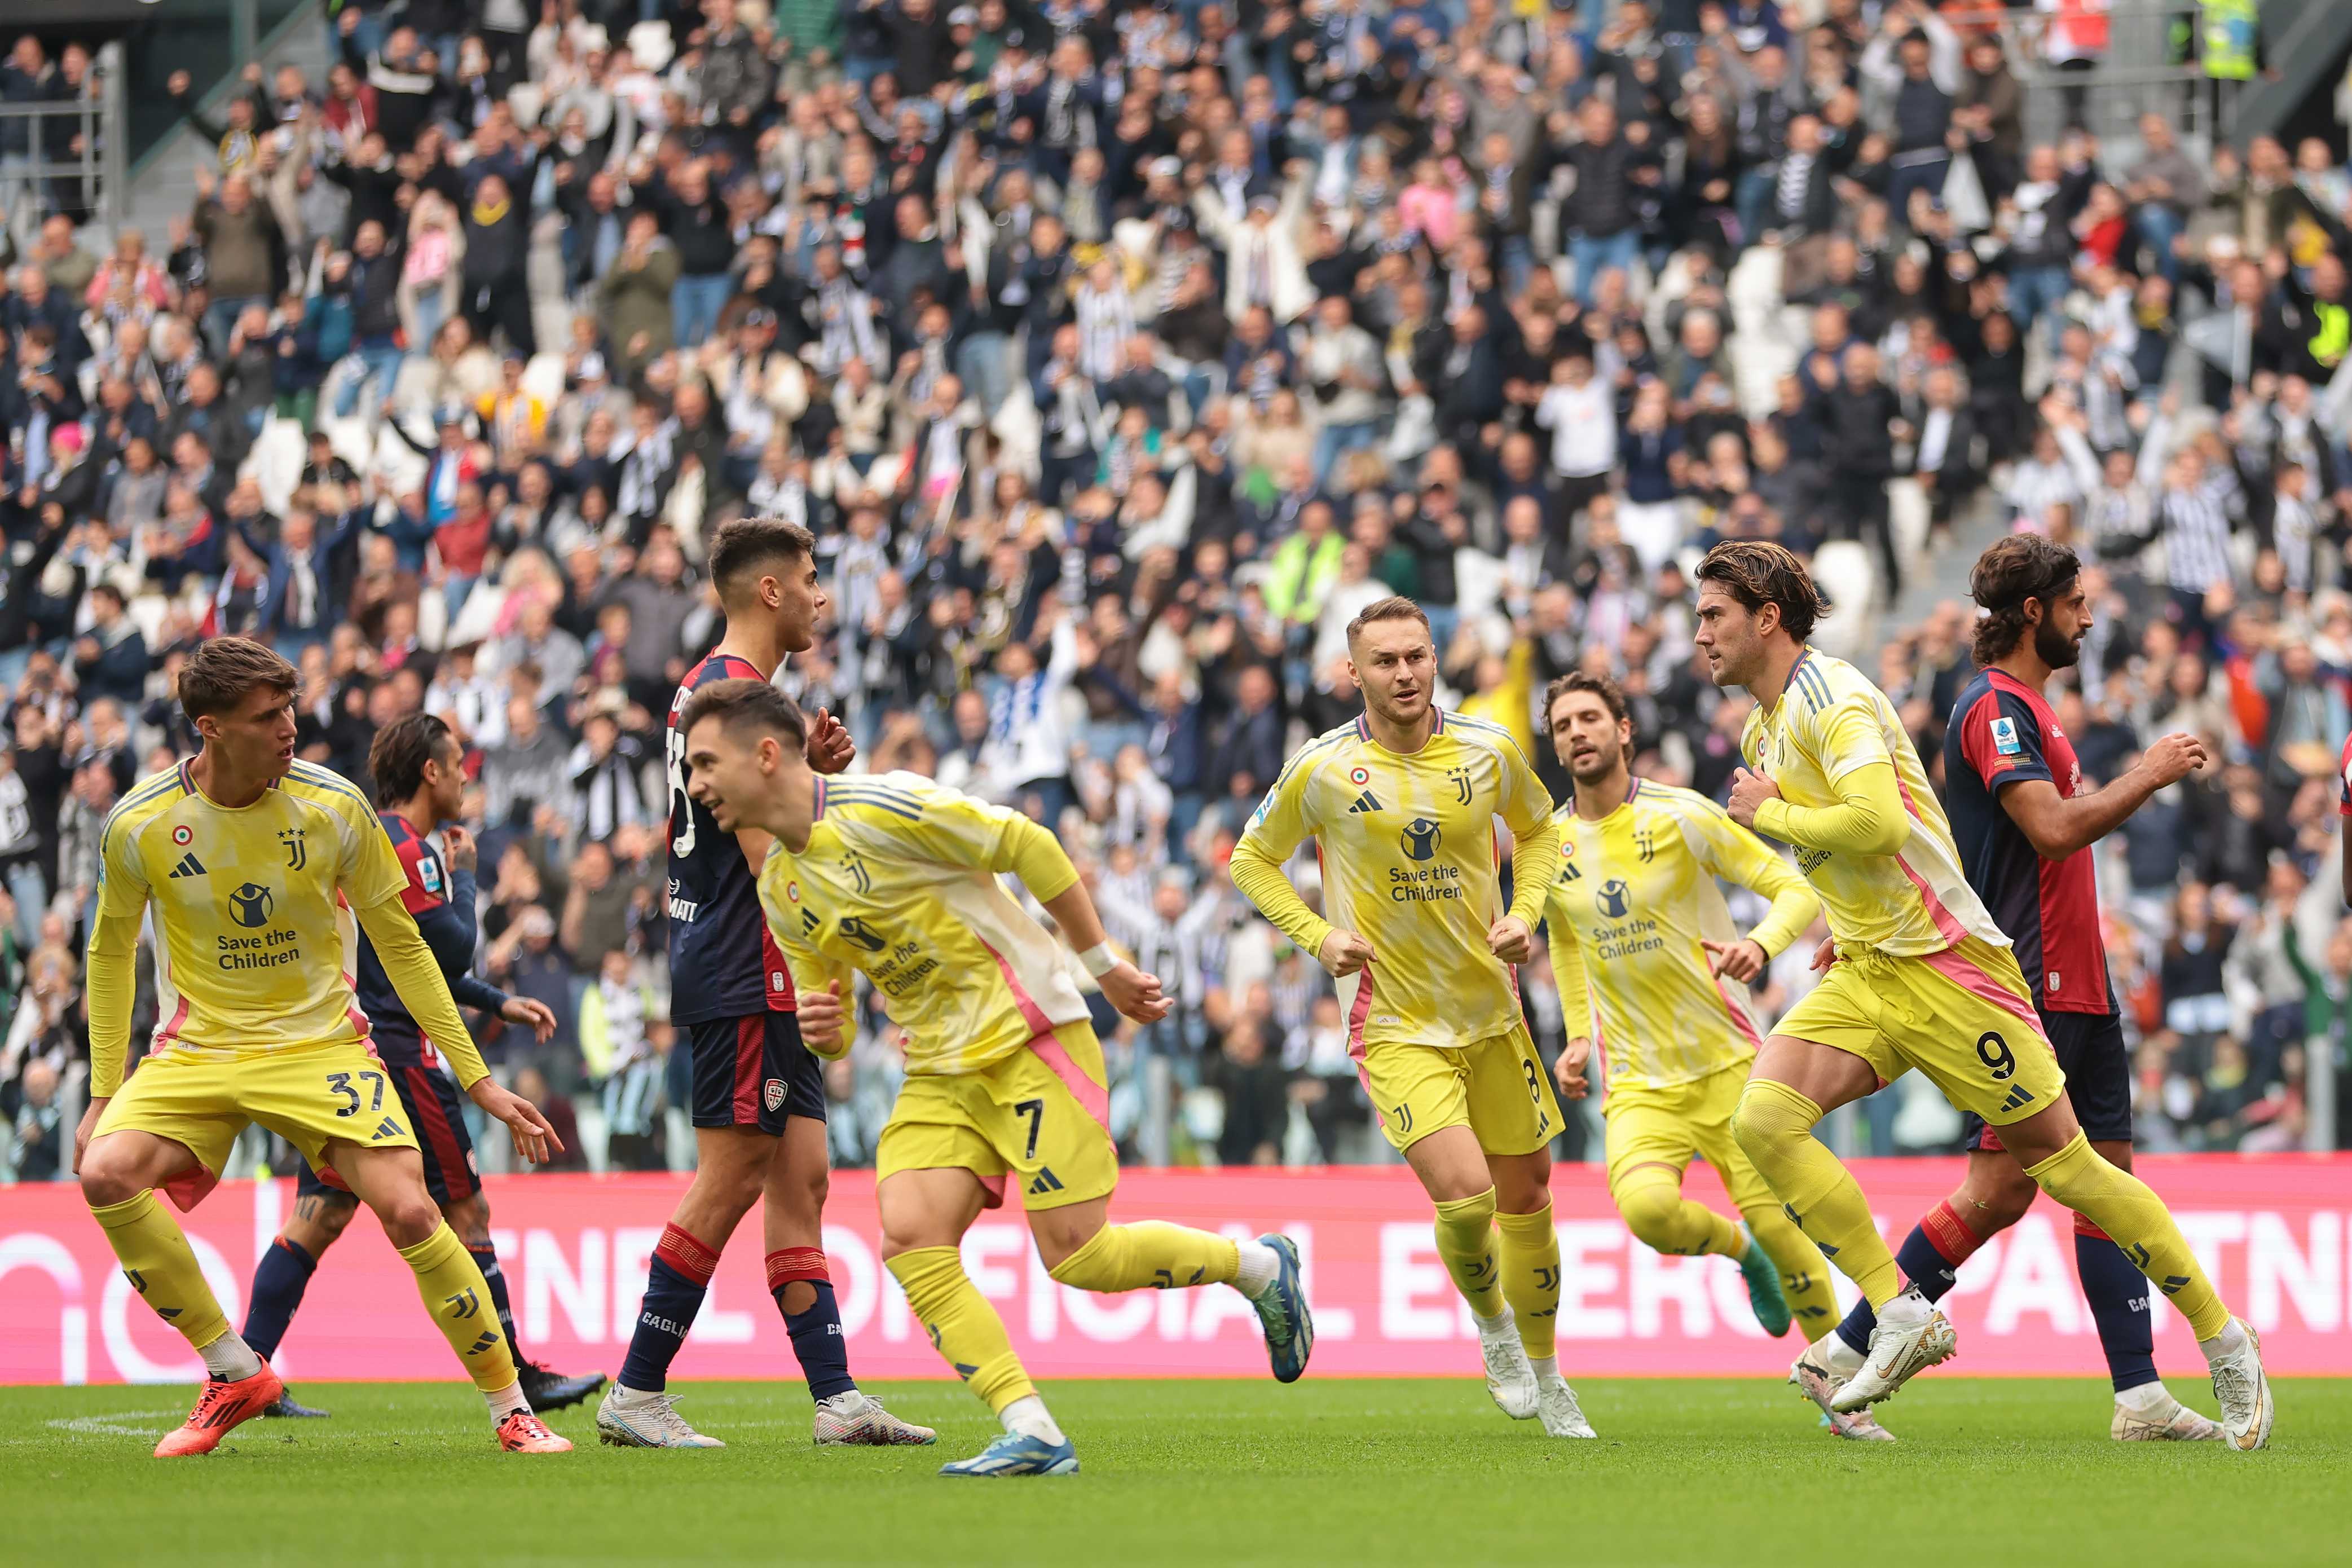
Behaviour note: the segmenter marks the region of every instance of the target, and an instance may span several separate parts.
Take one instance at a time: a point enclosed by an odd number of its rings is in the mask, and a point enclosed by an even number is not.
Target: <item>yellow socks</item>
[[[1737,1142],[1797,1223],[1825,1256],[1859,1286],[1875,1311],[1900,1291],[1902,1279],[1893,1254],[1877,1233],[1865,1198],[1846,1169],[1811,1132],[1823,1112],[1807,1097],[1775,1080],[1750,1079],[1731,1122]]]
[[[1016,1400],[1034,1396],[1035,1392],[1014,1352],[1000,1317],[964,1273],[959,1249],[951,1246],[914,1249],[887,1259],[887,1266],[898,1281],[917,1319],[924,1325],[935,1348],[972,1391],[1000,1414]]]
[[[1057,1282],[1090,1291],[1114,1293],[1143,1288],[1177,1289],[1234,1281],[1240,1263],[1236,1242],[1206,1231],[1155,1221],[1106,1226],[1049,1273]]]
[[[501,1331],[496,1307],[479,1267],[446,1222],[423,1242],[398,1250],[415,1274],[418,1290],[435,1321],[464,1363],[476,1386],[487,1395],[516,1387],[519,1374],[509,1342]]]
[[[2230,1315],[2161,1200],[2141,1180],[2102,1159],[2092,1148],[2081,1131],[2056,1153],[2026,1171],[2051,1197],[2095,1224],[2182,1312],[2201,1342],[2218,1336],[2228,1324]]]
[[[1779,1269],[1783,1296],[1796,1321],[1808,1329],[1808,1338],[1816,1339],[1840,1318],[1827,1262],[1812,1242],[1778,1209],[1758,1209],[1744,1215],[1752,1235]]]
[[[1541,1361],[1555,1355],[1555,1329],[1561,1281],[1560,1252],[1549,1202],[1540,1210],[1528,1214],[1498,1213],[1495,1218],[1500,1237],[1501,1293],[1513,1310],[1521,1342],[1531,1360]]]
[[[1679,1256],[1714,1255],[1738,1258],[1745,1249],[1737,1223],[1681,1194],[1680,1173],[1666,1165],[1645,1164],[1628,1171],[1612,1194],[1616,1206],[1637,1239],[1662,1254]]]
[[[1471,1197],[1434,1203],[1436,1247],[1457,1289],[1477,1315],[1490,1319],[1499,1316],[1504,1307],[1494,1234],[1496,1194],[1492,1186]]]
[[[181,1228],[148,1190],[123,1203],[92,1209],[128,1279],[147,1304],[200,1351],[228,1332],[228,1324]]]

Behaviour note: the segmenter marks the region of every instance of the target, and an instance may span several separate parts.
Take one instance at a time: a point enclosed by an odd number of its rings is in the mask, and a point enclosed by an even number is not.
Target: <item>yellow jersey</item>
[[[408,879],[375,811],[356,786],[326,768],[300,761],[252,805],[235,810],[217,805],[201,792],[186,762],[143,780],[115,807],[101,828],[97,915],[131,921],[152,914],[159,1016],[150,1050],[222,1057],[368,1038],[372,1027],[354,994],[360,933],[354,910],[399,905]],[[468,1084],[484,1070],[443,984],[446,1015],[408,997],[416,1016]]]
[[[1888,698],[1849,663],[1806,647],[1793,668],[1780,700],[1768,714],[1759,702],[1745,722],[1740,747],[1748,765],[1770,776],[1789,805],[1823,809],[1842,805],[1836,784],[1860,769],[1890,763],[1909,833],[1898,850],[1890,854],[1855,853],[1795,844],[1797,868],[1822,900],[1832,934],[1841,948],[1858,946],[1901,957],[1942,952],[1970,934],[2003,948],[2010,944],[1965,878],[1951,829],[1906,729]],[[1758,831],[1787,838],[1772,802],[1757,816]]]
[[[1276,927],[1311,956],[1335,926],[1355,931],[1369,942],[1375,956],[1366,968],[1337,981],[1353,1050],[1389,1042],[1460,1048],[1494,1037],[1523,1024],[1515,973],[1487,947],[1487,931],[1507,912],[1536,926],[1558,848],[1549,796],[1517,741],[1499,725],[1440,710],[1423,748],[1410,755],[1392,752],[1373,739],[1362,718],[1321,736],[1294,756],[1266,795],[1234,848],[1231,868],[1235,882]],[[1316,840],[1322,871],[1324,916],[1316,916],[1281,874],[1282,864],[1310,837]],[[1514,834],[1515,900],[1507,910],[1501,900],[1496,818]]]
[[[1714,976],[1702,941],[1740,941],[1717,879],[1746,887],[1772,900],[1772,910],[1749,935],[1773,955],[1795,941],[1820,911],[1820,901],[1788,862],[1711,801],[1694,792],[1635,778],[1623,803],[1604,817],[1588,822],[1565,805],[1555,815],[1561,832],[1559,871],[1547,894],[1545,911],[1549,949],[1570,1036],[1590,1033],[1604,1051],[1609,1086],[1668,1088],[1751,1059],[1763,1037],[1747,984]]]
[[[1014,870],[1041,901],[1057,896],[1077,881],[1077,873],[1051,835],[1022,815],[949,789],[918,773],[896,772],[872,776],[818,778],[815,821],[806,847],[797,852],[776,841],[757,884],[765,917],[803,993],[856,971],[867,975],[890,1018],[908,1034],[906,1069],[914,1075],[958,1075],[981,1071],[1061,1026],[1089,1016],[1066,950],[1017,903],[997,875]]]

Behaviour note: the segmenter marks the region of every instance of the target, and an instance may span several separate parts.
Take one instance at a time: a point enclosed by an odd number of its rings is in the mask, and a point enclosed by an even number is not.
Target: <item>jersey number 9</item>
[[[1995,1081],[2006,1081],[2013,1076],[2016,1067],[2015,1056],[2000,1034],[1989,1031],[1979,1037],[1976,1044],[1976,1052]]]

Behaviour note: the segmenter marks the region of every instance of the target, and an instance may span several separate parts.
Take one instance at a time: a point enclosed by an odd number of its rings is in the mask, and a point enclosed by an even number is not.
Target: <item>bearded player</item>
[[[1820,913],[1819,899],[1784,860],[1703,795],[1631,774],[1633,726],[1623,695],[1612,680],[1579,672],[1557,678],[1547,691],[1546,719],[1555,750],[1575,783],[1573,800],[1554,814],[1561,834],[1559,866],[1546,900],[1546,929],[1569,1038],[1555,1069],[1564,1096],[1583,1099],[1596,1040],[1606,1052],[1606,1166],[1612,1200],[1637,1238],[1664,1255],[1727,1257],[1739,1265],[1759,1322],[1771,1335],[1786,1333],[1794,1316],[1817,1329],[1835,1316],[1828,1264],[1787,1215],[1731,1136],[1730,1121],[1761,1037],[1747,987]],[[1732,1219],[1682,1195],[1683,1176],[1695,1152],[1715,1168],[1741,1218]],[[1744,937],[1735,929],[1717,879],[1743,886],[1770,901],[1767,916]],[[1881,1440],[1867,1411],[1833,1418],[1839,1436]]]
[[[1549,1192],[1549,1141],[1563,1123],[1551,1087],[1525,1025],[1513,966],[1533,956],[1534,931],[1557,866],[1559,837],[1548,792],[1507,730],[1435,707],[1436,658],[1425,614],[1410,599],[1393,596],[1370,605],[1347,626],[1351,667],[1367,705],[1360,718],[1314,741],[1294,756],[1269,790],[1231,856],[1233,880],[1271,922],[1338,980],[1350,1049],[1390,1143],[1402,1154],[1434,1204],[1437,1251],[1475,1317],[1490,1394],[1514,1420],[1538,1417],[1553,1437],[1593,1436],[1557,1363],[1555,1332],[1561,1267]],[[1324,915],[1317,914],[1285,877],[1283,865],[1312,837],[1322,866]],[[1496,818],[1513,832],[1514,897],[1507,907],[1499,892]]]
[[[403,898],[458,1003],[530,1028],[542,1043],[553,1034],[557,1021],[543,1002],[509,996],[468,973],[476,946],[476,848],[457,820],[467,783],[461,745],[444,721],[420,712],[399,719],[378,732],[370,748],[369,767],[383,825],[407,879]],[[370,1041],[391,1078],[419,1142],[426,1186],[481,1271],[498,1318],[514,1352],[530,1408],[541,1414],[583,1401],[605,1382],[602,1373],[567,1377],[520,1356],[503,1270],[489,1233],[489,1210],[478,1181],[472,1142],[453,1087],[433,1047],[397,996],[373,946],[362,932],[355,977],[359,1004],[373,1026]],[[340,1237],[357,1210],[357,1198],[306,1160],[298,1181],[295,1213],[257,1264],[242,1338],[265,1361],[276,1354],[324,1252]],[[289,1397],[281,1396],[265,1414],[276,1416],[324,1416]],[[436,830],[448,841],[446,858],[433,843]]]
[[[1827,974],[1781,1021],[1760,1051],[1732,1124],[1740,1145],[1809,1237],[1862,1290],[1877,1318],[1862,1366],[1830,1396],[1832,1412],[1857,1410],[1891,1395],[1912,1375],[1951,1356],[1952,1326],[1885,1246],[1854,1178],[1812,1132],[1822,1115],[1918,1067],[1955,1106],[1988,1122],[2036,1185],[2112,1237],[2188,1318],[2209,1361],[2230,1441],[2247,1450],[2265,1444],[2274,1414],[2253,1333],[2224,1306],[2164,1205],[2142,1182],[2096,1154],[2064,1093],[2064,1079],[2010,943],[1967,880],[1953,836],[1893,704],[1851,666],[1805,645],[1823,603],[1802,563],[1779,544],[1739,540],[1717,545],[1700,564],[1697,644],[1718,686],[1743,686],[1754,698],[1727,809],[1735,821],[1796,847],[1800,869],[1822,899],[1832,934],[1815,959]]]
[[[231,1429],[283,1396],[283,1382],[227,1323],[183,1231],[156,1200],[157,1189],[189,1209],[215,1184],[235,1141],[250,1121],[279,1133],[368,1205],[413,1272],[426,1309],[487,1400],[500,1447],[514,1453],[570,1450],[531,1411],[483,1275],[428,1189],[408,1110],[370,1038],[373,1023],[357,1005],[352,976],[363,931],[404,1011],[441,1049],[470,1099],[511,1130],[520,1152],[536,1163],[562,1146],[537,1110],[491,1079],[404,899],[409,881],[373,809],[347,780],[294,757],[296,669],[253,640],[221,637],[198,645],[180,676],[178,698],[203,742],[197,756],[134,786],[101,828],[100,887],[87,965],[93,1098],[77,1132],[76,1163],[84,1194],[134,1289],[202,1357],[210,1377],[188,1422],[158,1444],[158,1458],[210,1453]],[[159,1022],[148,1056],[124,1078],[140,922],[152,914]]]
[[[851,1043],[845,999],[853,972],[866,973],[905,1037],[906,1079],[878,1144],[876,1167],[885,1260],[938,1351],[998,1415],[1004,1432],[978,1456],[943,1467],[943,1476],[997,1478],[1076,1473],[1077,1454],[1027,1378],[998,1316],[965,1272],[958,1247],[968,1227],[1016,1179],[1040,1258],[1056,1283],[1103,1293],[1229,1283],[1255,1305],[1276,1378],[1291,1383],[1304,1372],[1314,1339],[1294,1244],[1276,1235],[1242,1241],[1165,1223],[1108,1224],[1118,1159],[1107,1128],[1107,1072],[1066,954],[997,879],[1010,872],[1038,899],[1114,1007],[1142,1023],[1166,1016],[1159,982],[1112,953],[1088,892],[1054,836],[1026,817],[902,772],[856,779],[821,779],[806,765],[803,720],[794,704],[767,683],[732,679],[702,688],[681,718],[696,799],[726,828],[761,828],[775,840],[759,887],[772,934],[810,981],[800,1012],[810,1048],[838,1057]]]
[[[667,1372],[701,1306],[722,1248],[755,1202],[761,1205],[767,1281],[814,1400],[814,1436],[820,1446],[930,1444],[934,1433],[898,1419],[855,1385],[822,1241],[822,1213],[828,1175],[823,1066],[801,1043],[793,976],[760,917],[755,878],[771,847],[765,832],[723,830],[692,796],[680,716],[698,689],[718,680],[772,679],[786,657],[813,647],[824,596],[808,531],[775,518],[745,518],[723,526],[710,546],[709,574],[726,617],[726,635],[677,690],[669,717],[667,764],[671,794],[668,902],[673,1021],[691,1051],[698,1168],[649,1260],[648,1282],[625,1362],[595,1417],[603,1441],[620,1447],[724,1447],[679,1417],[667,1391]],[[809,765],[829,773],[847,766],[855,749],[840,722],[821,710],[807,737]]]
[[[2091,846],[2125,822],[2150,795],[2202,765],[2207,755],[2197,739],[2179,732],[2156,741],[2135,766],[2102,791],[2084,791],[2076,753],[2042,694],[2053,671],[2074,667],[2093,621],[2074,552],[2038,535],[2018,534],[1988,548],[1972,571],[1972,595],[1987,614],[1976,623],[1973,654],[1979,669],[1955,707],[1945,746],[1948,809],[1968,880],[2009,937],[2066,1082],[2066,1096],[2098,1156],[2125,1172],[2132,1168],[2131,1061],[2107,974]],[[2121,1441],[2219,1440],[2221,1428],[2179,1403],[2159,1381],[2146,1280],[2128,1257],[2084,1214],[2074,1215],[2077,1272],[2108,1363],[2115,1394],[2110,1436]],[[1959,1188],[1912,1229],[1895,1256],[1899,1268],[1933,1301],[1952,1289],[1958,1267],[1990,1238],[2024,1215],[2039,1191],[1994,1129],[1970,1115],[1969,1172]],[[1818,1401],[1858,1369],[1875,1321],[1865,1300],[1799,1363],[1799,1385]]]

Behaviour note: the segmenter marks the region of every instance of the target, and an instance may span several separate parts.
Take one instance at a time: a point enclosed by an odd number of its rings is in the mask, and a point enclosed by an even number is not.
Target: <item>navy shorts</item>
[[[2117,1013],[2101,1015],[2043,1011],[2038,1015],[2066,1079],[2066,1093],[2079,1121],[2091,1142],[2131,1142],[2133,1136],[2130,1058]],[[1994,1152],[2003,1149],[1996,1131],[1971,1113],[1966,1113],[1964,1148]]]
[[[426,1184],[436,1204],[445,1207],[471,1196],[479,1187],[475,1151],[463,1113],[463,1098],[448,1072],[414,1065],[384,1068],[407,1114],[423,1159]],[[327,1191],[348,1195],[349,1188],[333,1173],[322,1176],[304,1161],[298,1182],[298,1199]]]
[[[697,1022],[682,1026],[689,1046],[693,1079],[693,1124],[698,1128],[753,1126],[771,1135],[782,1136],[787,1118],[797,1116],[824,1122],[827,1111],[822,1061],[803,1046],[795,1014],[769,1011],[749,1016]]]

